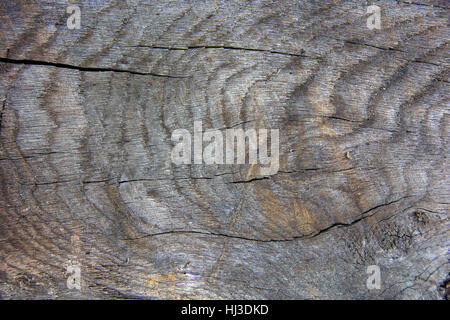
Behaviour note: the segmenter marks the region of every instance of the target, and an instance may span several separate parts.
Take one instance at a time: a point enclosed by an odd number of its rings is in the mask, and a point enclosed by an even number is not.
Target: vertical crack
[[[3,113],[5,112],[6,106],[7,96],[5,96],[5,98],[2,102],[2,106],[0,112],[0,134],[1,136],[2,127]]]

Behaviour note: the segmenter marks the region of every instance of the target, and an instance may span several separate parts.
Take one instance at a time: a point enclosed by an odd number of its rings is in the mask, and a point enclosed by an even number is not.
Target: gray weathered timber
[[[448,282],[449,266],[449,67],[449,5],[447,1],[190,1],[73,1],[81,8],[81,29],[70,29],[66,26],[68,1],[36,1],[1,0],[0,7],[0,292],[1,298],[129,298],[398,299],[443,299]],[[191,130],[195,121],[202,120],[204,129],[249,128],[280,128],[280,169],[276,175],[261,177],[258,165],[175,165],[170,161],[171,133],[180,127]],[[374,3],[381,7],[381,30],[366,28],[367,6]],[[368,290],[366,269],[370,264],[381,267],[381,289]],[[68,264],[81,265],[81,290],[67,288]]]

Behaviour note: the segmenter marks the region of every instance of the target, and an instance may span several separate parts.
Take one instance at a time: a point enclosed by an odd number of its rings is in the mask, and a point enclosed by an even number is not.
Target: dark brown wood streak
[[[33,298],[270,299],[444,299],[449,273],[449,44],[449,3],[445,1],[372,1],[381,8],[381,30],[367,28],[366,1],[328,0],[262,1],[75,1],[81,10],[81,29],[70,29],[66,26],[68,1],[40,1],[0,0],[0,294],[3,299]],[[258,165],[174,165],[170,160],[172,131],[181,128],[191,129],[201,119],[204,129],[267,128],[280,129],[280,169],[275,175],[262,177]],[[367,290],[367,269],[371,264],[381,267],[382,289]],[[81,269],[81,290],[67,287],[68,265],[77,262]]]

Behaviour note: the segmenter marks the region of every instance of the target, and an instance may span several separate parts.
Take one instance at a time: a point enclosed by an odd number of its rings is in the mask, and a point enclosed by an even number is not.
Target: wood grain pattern
[[[449,9],[447,1],[373,1],[382,8],[382,30],[369,30],[366,25],[368,3],[361,1],[126,1],[77,1],[81,9],[81,29],[67,29],[67,1],[0,1],[0,293],[3,298],[158,298],[371,299],[441,299],[449,272],[449,104]],[[170,162],[171,134],[177,128],[191,129],[195,120],[202,120],[204,129],[251,128],[280,128],[280,169],[275,176],[261,177],[258,165],[175,165]],[[82,290],[68,290],[66,265],[75,261],[81,265]],[[375,264],[381,267],[382,289],[368,291],[366,267]]]

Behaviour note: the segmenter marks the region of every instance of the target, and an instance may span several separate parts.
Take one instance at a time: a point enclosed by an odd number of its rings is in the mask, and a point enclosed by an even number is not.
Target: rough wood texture
[[[0,0],[0,293],[3,298],[265,298],[288,299],[351,298],[442,299],[449,271],[449,161],[449,9],[447,1],[273,1],[176,2],[168,1],[75,1],[81,7],[81,30],[66,28],[68,1],[32,1]],[[205,165],[175,166],[170,162],[171,132],[179,128],[192,129],[194,120],[203,120],[203,128],[280,128],[280,171],[275,175],[262,178],[257,165]],[[381,30],[368,30],[366,7],[373,3],[382,7]],[[67,263],[81,264],[81,290],[67,289]],[[369,291],[366,287],[368,265],[381,267],[382,289]]]

